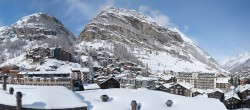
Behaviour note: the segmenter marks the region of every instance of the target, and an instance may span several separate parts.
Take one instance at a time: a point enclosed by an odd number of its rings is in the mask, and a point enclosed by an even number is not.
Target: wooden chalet
[[[158,81],[162,83],[171,83],[176,82],[176,78],[173,76],[163,76],[159,78]]]
[[[173,94],[185,96],[190,96],[192,87],[189,83],[185,82],[180,82],[182,83],[168,84],[164,84],[164,86],[168,89],[163,90],[163,91]]]
[[[19,67],[15,65],[10,65],[6,66],[2,66],[1,69],[2,74],[5,74],[10,73],[10,70],[19,70]]]
[[[197,91],[196,92],[192,92],[192,97],[193,97],[203,94]]]
[[[156,86],[154,90],[161,91],[167,90],[167,89],[164,85],[160,84],[156,84]]]
[[[240,78],[240,85],[242,85],[249,84],[250,80],[248,78],[244,77]]]
[[[225,105],[227,109],[236,109],[240,108],[241,104],[241,100],[238,96],[234,91],[231,91],[225,94],[224,102],[224,106]]]
[[[250,97],[249,95],[247,99],[242,101],[241,108],[250,108]]]
[[[101,89],[115,88],[120,88],[120,84],[119,81],[118,81],[112,77],[109,78],[100,83],[99,85]]]
[[[246,100],[248,95],[249,97],[250,95],[250,84],[245,84],[243,87],[242,85],[238,86],[238,95],[242,100]]]
[[[214,90],[207,92],[208,98],[212,98],[219,99],[221,101],[223,101],[224,97],[224,93],[220,90]]]

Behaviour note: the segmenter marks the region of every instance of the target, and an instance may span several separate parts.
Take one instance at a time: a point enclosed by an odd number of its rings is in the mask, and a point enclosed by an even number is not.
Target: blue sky
[[[0,26],[7,26],[12,24],[24,16],[38,12],[42,12],[59,18],[65,26],[77,36],[84,27],[99,11],[108,6],[112,6],[129,9],[137,10],[145,13],[149,15],[160,24],[164,26],[172,26],[177,27],[187,36],[193,40],[203,49],[218,61],[243,53],[248,52],[250,49],[249,40],[250,42],[250,0],[159,0],[155,1],[151,0],[0,0]]]

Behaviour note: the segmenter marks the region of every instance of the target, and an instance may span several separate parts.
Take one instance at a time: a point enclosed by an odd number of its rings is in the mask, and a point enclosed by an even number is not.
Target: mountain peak
[[[172,29],[160,26],[152,20],[150,16],[137,11],[111,7],[109,7],[100,12],[85,28],[80,34],[77,40],[80,42],[100,40],[116,43],[122,44],[131,49],[127,50],[134,50],[134,48],[140,48],[149,51],[151,50],[158,51],[164,55],[163,59],[158,62],[154,62],[156,66],[162,65],[159,70],[163,70],[167,68],[171,69],[175,68],[174,71],[202,71],[206,72],[215,70],[215,69],[219,70],[219,67],[212,57],[200,48],[190,39],[183,34],[177,29]],[[146,61],[143,63],[153,63],[150,61],[155,61],[154,56],[149,58],[148,62]],[[176,62],[183,62],[179,65],[183,65],[183,67],[176,67]],[[172,63],[159,63],[159,62],[167,60]],[[190,67],[196,67],[191,69]],[[145,60],[144,58],[140,60]]]
[[[73,34],[67,29],[64,26],[58,19],[54,17],[44,13],[35,13],[30,15],[23,17],[22,18],[12,25],[2,29],[0,29],[0,44],[1,46],[0,51],[1,51],[0,55],[3,59],[7,60],[7,58],[12,58],[16,56],[14,55],[19,55],[26,49],[32,47],[36,45],[42,45],[46,43],[47,44],[51,47],[60,46],[66,50],[70,50],[71,46],[74,44],[75,38]],[[6,52],[4,48],[8,49],[7,50]]]
[[[127,19],[123,17],[132,17],[137,19],[143,22],[149,22],[147,23],[157,24],[150,16],[144,13],[139,12],[135,10],[130,10],[121,8],[113,7],[108,7],[104,9],[98,14],[97,18],[99,16],[109,16],[118,17],[122,19]]]
[[[231,72],[234,72],[239,71],[244,68],[249,66],[250,64],[250,52],[245,52],[245,53],[237,55],[238,56],[226,59],[220,63],[221,66],[227,70]]]
[[[44,23],[48,24],[46,22],[52,23],[53,22],[61,26],[63,26],[63,24],[56,18],[47,14],[39,12],[40,13],[35,13],[24,17],[22,18],[12,25],[13,26],[17,27],[22,26],[31,26],[35,23],[40,24],[38,25],[43,25],[43,23]]]

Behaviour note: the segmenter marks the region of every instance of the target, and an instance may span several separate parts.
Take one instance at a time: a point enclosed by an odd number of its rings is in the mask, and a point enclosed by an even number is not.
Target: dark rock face
[[[86,41],[90,41],[94,39],[108,40],[117,40],[126,43],[139,41],[143,41],[146,44],[153,47],[154,41],[158,41],[162,44],[170,44],[174,43],[171,41],[175,41],[182,44],[183,40],[180,35],[176,32],[170,31],[169,29],[161,27],[152,23],[153,22],[145,22],[145,15],[129,16],[127,16],[123,13],[136,14],[141,14],[135,12],[129,11],[131,12],[126,12],[123,10],[119,10],[111,8],[105,11],[101,12],[96,18],[92,20],[92,22],[88,24],[84,30],[83,30],[78,38],[79,41],[85,40]],[[117,14],[116,15],[116,11],[123,11],[121,15]],[[130,41],[123,40],[121,39],[127,39]]]
[[[109,8],[99,13],[87,26],[86,26],[77,39],[78,42],[85,41],[92,41],[96,39],[103,40],[119,42],[123,43],[127,45],[133,45],[139,47],[146,48],[159,51],[164,51],[169,54],[178,58],[185,61],[192,62],[191,57],[193,57],[197,60],[205,64],[214,69],[215,67],[216,69],[220,68],[215,60],[209,56],[206,52],[201,49],[196,45],[192,43],[185,41],[178,32],[169,29],[158,25],[156,23],[149,20],[150,18],[143,14],[135,11],[127,10],[116,8]],[[170,47],[170,48],[175,47],[172,49],[167,49],[163,47]],[[185,54],[179,54],[183,52]],[[174,48],[180,49],[178,50]]]

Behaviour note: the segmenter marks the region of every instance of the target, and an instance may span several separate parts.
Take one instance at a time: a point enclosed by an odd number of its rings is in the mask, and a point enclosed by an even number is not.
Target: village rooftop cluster
[[[21,64],[10,63],[12,64],[4,63],[1,67],[1,72],[0,76],[3,90],[10,90],[7,85],[11,85],[16,90],[24,91],[20,88],[34,88],[38,90],[41,88],[49,89],[43,86],[63,86],[71,90],[76,92],[84,97],[85,93],[87,94],[94,95],[86,91],[94,91],[99,94],[102,90],[104,95],[106,91],[112,92],[117,91],[123,92],[138,89],[146,89],[150,91],[163,91],[159,94],[168,93],[189,97],[198,97],[213,98],[218,100],[218,103],[223,103],[227,109],[250,108],[250,89],[249,78],[237,76],[228,76],[223,73],[213,73],[191,72],[176,72],[169,70],[164,70],[161,76],[150,72],[148,68],[148,64],[141,65],[137,64],[132,61],[125,61],[127,60],[117,58],[113,53],[103,47],[95,48],[91,46],[87,46],[83,49],[71,53],[66,51],[59,47],[49,48],[45,46],[34,47],[26,52],[21,59],[22,59],[29,64],[19,63]],[[91,108],[90,105],[82,106],[77,105],[73,107],[64,107],[67,108],[73,108],[81,110],[84,109]],[[6,104],[2,104],[0,101],[0,106],[4,106]],[[121,90],[113,88],[123,88]],[[10,107],[14,105],[10,102]],[[61,90],[65,92],[69,90]],[[4,92],[0,92],[1,96]],[[172,101],[175,99],[168,99]],[[30,92],[25,90],[24,92]],[[30,107],[34,109],[34,106]]]

